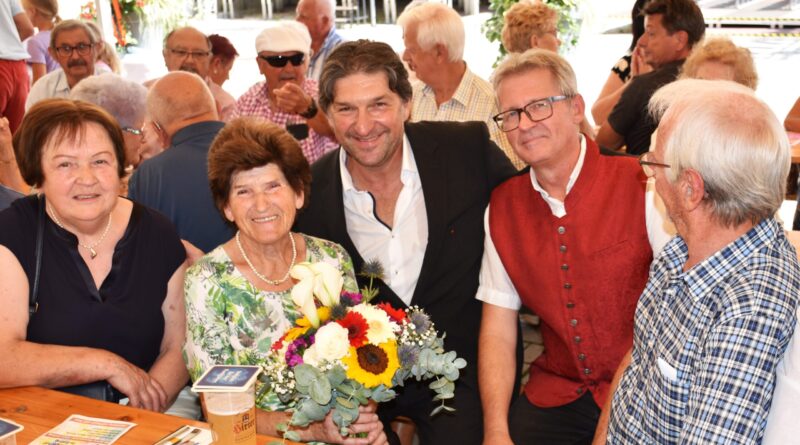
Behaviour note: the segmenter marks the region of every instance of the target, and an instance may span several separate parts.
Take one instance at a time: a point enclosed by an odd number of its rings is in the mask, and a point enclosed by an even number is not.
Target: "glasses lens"
[[[291,62],[293,66],[298,66],[302,64],[304,59],[304,53],[300,53],[289,56],[278,55],[276,56],[262,56],[260,57],[270,65],[274,67],[281,68],[287,65],[288,62]]]
[[[75,48],[80,55],[86,55],[90,52],[91,48],[91,44],[79,43]]]
[[[552,106],[549,100],[539,100],[541,101],[536,101],[529,104],[525,107],[525,111],[531,119],[532,121],[536,122],[544,120],[552,116]]]

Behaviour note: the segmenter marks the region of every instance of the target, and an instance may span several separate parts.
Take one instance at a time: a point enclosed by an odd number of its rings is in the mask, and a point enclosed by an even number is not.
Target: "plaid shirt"
[[[251,116],[260,117],[284,127],[288,124],[295,124],[306,123],[306,119],[296,114],[287,113],[279,110],[273,110],[270,106],[268,91],[266,81],[262,81],[255,84],[236,101],[235,107],[231,114],[231,119],[242,116]],[[308,136],[300,142],[303,153],[310,164],[326,153],[338,147],[338,143],[331,139],[316,133],[313,129],[309,127]],[[318,97],[317,82],[307,78],[301,86],[304,92],[309,95],[316,101]]]
[[[607,444],[738,444],[761,443],[774,387],[776,366],[783,354],[795,327],[795,310],[800,289],[800,272],[795,251],[788,242],[780,224],[773,218],[763,221],[735,241],[684,273],[683,267],[688,257],[688,248],[680,236],[671,240],[651,266],[650,278],[636,309],[632,360],[614,395]]]
[[[499,112],[492,87],[484,80],[473,73],[467,68],[458,87],[452,97],[438,107],[433,89],[421,82],[417,82],[414,86],[411,122],[428,121],[453,121],[457,122],[472,121],[478,121],[485,122],[490,132],[491,138],[506,154],[516,168],[521,169],[526,165],[515,153],[506,136],[491,118]]]

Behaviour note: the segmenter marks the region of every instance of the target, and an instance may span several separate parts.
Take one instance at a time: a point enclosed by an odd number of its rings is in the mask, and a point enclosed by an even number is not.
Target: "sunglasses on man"
[[[281,68],[287,65],[288,61],[294,66],[298,66],[302,64],[304,60],[305,54],[303,53],[298,53],[288,56],[281,55],[269,56],[259,55],[258,57],[267,62],[271,67]]]

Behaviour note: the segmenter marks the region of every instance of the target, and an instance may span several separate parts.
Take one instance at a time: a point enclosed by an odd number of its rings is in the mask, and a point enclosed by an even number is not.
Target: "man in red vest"
[[[531,167],[494,189],[485,219],[486,239],[477,298],[484,302],[479,341],[479,383],[484,415],[484,444],[518,443],[590,444],[615,371],[632,343],[634,309],[645,284],[653,255],[668,239],[664,219],[654,206],[654,195],[635,157],[603,156],[595,143],[578,132],[585,105],[577,90],[575,75],[568,63],[557,54],[543,50],[534,50],[511,55],[494,71],[493,82],[501,111],[494,119],[507,136],[518,156]],[[544,352],[532,365],[523,396],[512,402],[515,361],[517,314],[523,304],[540,316]]]

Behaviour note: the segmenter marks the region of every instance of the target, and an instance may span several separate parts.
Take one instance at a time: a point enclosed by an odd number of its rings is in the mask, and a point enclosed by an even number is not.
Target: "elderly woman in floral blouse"
[[[351,258],[342,247],[332,242],[290,231],[297,211],[303,208],[309,195],[311,175],[309,166],[297,142],[282,128],[270,123],[247,119],[236,119],[221,131],[209,151],[209,179],[215,203],[223,214],[238,230],[233,239],[218,247],[194,264],[187,272],[185,286],[187,313],[187,336],[184,352],[190,375],[195,380],[213,364],[261,364],[273,345],[302,315],[289,294],[293,285],[289,269],[302,261],[330,263],[344,273],[344,290],[357,291]],[[318,422],[298,431],[304,441],[353,444],[386,443],[382,425],[372,408],[363,408],[357,422],[350,427],[352,433],[367,433],[367,438],[341,437],[329,414],[324,422]],[[275,426],[289,420],[290,414],[274,394],[268,394],[258,402],[257,429],[259,433],[278,435]]]

